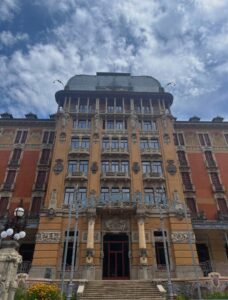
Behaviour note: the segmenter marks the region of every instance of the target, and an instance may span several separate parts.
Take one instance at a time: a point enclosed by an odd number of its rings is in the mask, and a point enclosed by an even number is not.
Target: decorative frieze
[[[176,232],[172,232],[171,234],[171,238],[174,243],[186,243],[190,242],[190,238],[191,238],[191,242],[194,242],[195,240],[195,236],[193,232],[183,231],[178,231]]]
[[[103,220],[103,230],[109,232],[125,232],[130,230],[130,228],[129,221],[125,219],[121,219],[118,217],[114,217],[109,219]]]
[[[61,236],[61,232],[57,231],[53,232],[54,231],[45,231],[37,233],[36,238],[36,242],[41,243],[56,243],[60,242]]]

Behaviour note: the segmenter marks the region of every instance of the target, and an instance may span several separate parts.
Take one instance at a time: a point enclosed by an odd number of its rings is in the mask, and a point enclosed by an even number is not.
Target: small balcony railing
[[[141,148],[141,154],[144,155],[150,154],[161,155],[161,151],[160,148]]]
[[[85,147],[76,147],[78,148],[74,147],[76,148],[71,147],[69,151],[69,154],[77,154],[75,153],[80,154],[84,154],[89,155],[89,147],[83,148]]]
[[[156,172],[146,172],[148,173],[144,173],[143,176],[143,180],[164,180],[164,177],[162,173]]]
[[[119,172],[111,171],[103,171],[101,174],[101,178],[104,179],[128,179],[126,180],[130,179],[129,174],[128,172],[121,172],[117,171]]]
[[[75,172],[68,172],[66,178],[67,179],[76,179],[83,180],[87,180],[87,172],[77,171],[73,171]]]
[[[120,155],[125,154],[129,154],[128,148],[123,148],[117,147],[119,148],[108,147],[110,148],[102,148],[102,154],[122,154]]]
[[[17,273],[26,273],[28,274],[31,268],[32,262],[30,261],[23,261],[23,262],[19,264],[18,268]]]

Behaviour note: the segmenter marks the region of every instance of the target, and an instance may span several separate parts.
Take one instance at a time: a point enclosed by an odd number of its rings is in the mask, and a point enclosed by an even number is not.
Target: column
[[[92,209],[88,212],[88,228],[87,243],[86,258],[86,262],[88,265],[92,265],[93,264],[94,246],[94,236],[95,218],[95,211],[96,210]]]
[[[144,221],[144,217],[140,216],[138,218],[138,224],[139,242],[140,260],[140,264],[142,265],[146,265],[147,263],[147,256],[146,245],[145,230]]]

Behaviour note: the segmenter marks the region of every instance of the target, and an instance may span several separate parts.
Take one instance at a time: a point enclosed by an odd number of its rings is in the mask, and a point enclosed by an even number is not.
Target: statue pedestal
[[[16,278],[18,266],[18,264],[22,262],[22,258],[17,251],[18,247],[19,249],[19,244],[15,241],[11,240],[1,241],[0,256],[0,299],[3,300],[14,300],[14,298],[15,292],[18,286],[17,283]]]

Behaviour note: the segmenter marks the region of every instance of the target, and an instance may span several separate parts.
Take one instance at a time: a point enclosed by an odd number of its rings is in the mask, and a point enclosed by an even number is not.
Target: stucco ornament
[[[62,172],[64,168],[63,164],[63,160],[62,159],[58,159],[54,162],[56,162],[53,169],[55,174],[58,174]]]
[[[177,167],[175,165],[173,160],[167,160],[167,162],[168,164],[166,168],[169,174],[171,175],[175,175],[177,171]]]
[[[50,231],[45,231],[37,233],[36,238],[36,242],[41,243],[58,243],[60,241],[61,237],[61,233],[57,231],[54,232]]]
[[[185,243],[189,242],[189,239],[190,237],[193,243],[195,241],[195,237],[193,233],[194,232],[189,232],[191,233],[184,231],[179,231],[175,232],[172,232],[171,234],[171,238],[174,243]]]
[[[129,224],[127,220],[121,219],[117,217],[114,218],[106,220],[104,220],[103,225],[104,231],[117,232],[124,232],[129,230]]]

